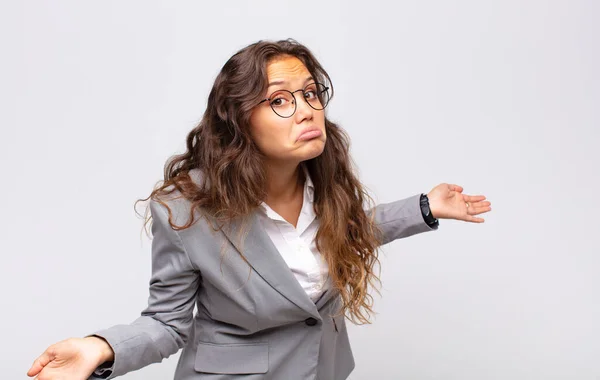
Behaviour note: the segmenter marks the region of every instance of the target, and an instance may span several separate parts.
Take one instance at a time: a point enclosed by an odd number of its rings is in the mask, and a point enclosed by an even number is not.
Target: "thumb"
[[[455,191],[459,193],[462,193],[463,189],[461,186],[454,184],[449,184],[449,188],[451,191]]]
[[[53,351],[49,348],[40,356],[35,360],[32,366],[27,373],[28,377],[32,377],[38,374],[50,361],[54,359],[55,355]]]

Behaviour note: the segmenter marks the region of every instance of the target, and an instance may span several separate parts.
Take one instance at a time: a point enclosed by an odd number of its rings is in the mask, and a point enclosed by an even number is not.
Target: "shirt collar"
[[[312,181],[308,170],[306,166],[307,165],[301,165],[304,173],[305,175],[305,181],[304,188],[306,193],[308,197],[308,201],[312,204],[314,201],[314,185]]]

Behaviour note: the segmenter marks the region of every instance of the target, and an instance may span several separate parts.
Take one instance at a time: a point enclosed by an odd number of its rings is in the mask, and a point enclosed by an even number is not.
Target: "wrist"
[[[97,336],[91,336],[84,338],[91,340],[98,349],[99,356],[98,359],[98,365],[102,364],[109,361],[114,361],[114,352],[112,348],[108,342],[104,338]]]
[[[430,211],[432,216],[437,219],[440,219],[439,214],[439,210],[437,206],[437,201],[434,196],[433,200],[429,192],[428,194],[426,194],[428,199]]]

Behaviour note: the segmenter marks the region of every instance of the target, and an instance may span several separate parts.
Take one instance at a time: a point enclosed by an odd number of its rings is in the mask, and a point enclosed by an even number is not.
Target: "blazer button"
[[[305,324],[309,326],[315,326],[318,322],[315,318],[311,317],[305,320]]]

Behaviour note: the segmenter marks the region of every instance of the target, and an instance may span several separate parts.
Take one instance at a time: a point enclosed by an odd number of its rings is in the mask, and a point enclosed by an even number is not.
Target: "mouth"
[[[304,129],[298,137],[296,141],[305,141],[313,139],[322,136],[322,131],[319,129],[314,127],[311,127]]]

